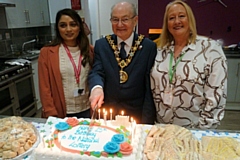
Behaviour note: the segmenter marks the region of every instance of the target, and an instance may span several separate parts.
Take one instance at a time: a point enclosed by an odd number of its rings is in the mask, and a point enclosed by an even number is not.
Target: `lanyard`
[[[176,63],[174,67],[172,67],[173,57],[173,53],[171,50],[171,54],[169,66],[169,73],[168,71],[169,77],[169,83],[172,84],[173,75],[175,74],[176,70],[176,68],[179,63],[182,59],[184,55],[186,52],[183,53],[179,58]]]
[[[76,83],[79,84],[79,80],[80,82],[79,78],[81,70],[81,62],[82,56],[80,53],[79,59],[78,68],[77,68],[72,56],[67,46],[65,45],[67,44],[63,44],[64,47],[71,62],[73,66],[76,80]]]

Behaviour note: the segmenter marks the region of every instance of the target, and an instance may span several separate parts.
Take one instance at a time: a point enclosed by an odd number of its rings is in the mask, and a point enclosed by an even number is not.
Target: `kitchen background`
[[[58,10],[66,7],[71,8],[71,0],[58,0],[58,4],[53,0],[10,0],[0,1],[0,2],[10,2],[16,4],[16,7],[0,7],[0,15],[2,20],[5,17],[1,10],[6,10],[6,17],[8,21],[7,23],[17,23],[15,24],[8,24],[9,27],[3,27],[1,24],[4,22],[0,21],[0,46],[1,49],[0,54],[11,50],[10,44],[16,44],[18,48],[21,48],[23,42],[36,38],[37,35],[37,41],[34,46],[38,48],[51,40],[54,35],[55,14]],[[240,13],[238,10],[240,7],[240,1],[232,0],[224,0],[220,1],[216,0],[185,0],[192,8],[196,18],[198,33],[202,35],[208,36],[214,39],[222,39],[225,45],[237,44],[240,40]],[[92,32],[90,38],[93,45],[95,40],[107,34],[112,33],[110,21],[110,9],[113,3],[120,2],[120,0],[81,0],[81,9],[77,10],[79,13],[85,20]],[[127,0],[133,3],[138,7],[139,21],[137,28],[137,32],[145,35],[148,37],[149,28],[161,28],[162,26],[163,18],[165,7],[171,0],[153,0],[149,1],[141,0]],[[42,4],[42,8],[40,12],[44,12],[45,19],[45,23],[39,24],[26,24],[24,19],[20,22],[25,16],[23,12],[29,9],[30,20],[34,15],[36,18],[36,13]],[[21,5],[25,2],[25,6]],[[22,14],[21,18],[17,18]],[[10,19],[14,17],[14,21]],[[7,15],[11,13],[11,16]],[[96,21],[102,21],[97,23]]]
[[[96,39],[112,33],[110,21],[110,9],[112,5],[122,0],[38,0],[0,0],[3,3],[10,3],[15,4],[15,7],[12,6],[6,7],[0,5],[0,57],[17,53],[13,50],[21,51],[24,43],[33,40],[33,43],[29,43],[24,46],[25,50],[38,50],[45,44],[52,40],[55,34],[54,32],[55,16],[57,11],[64,8],[74,8],[76,4],[81,5],[75,8],[87,24],[91,31],[89,38],[93,46]],[[196,18],[198,33],[202,35],[208,36],[214,39],[219,39],[223,40],[223,45],[228,46],[234,44],[238,44],[240,41],[240,12],[238,11],[240,7],[240,0],[185,0],[192,8]],[[149,37],[149,29],[161,29],[165,7],[171,0],[152,0],[148,1],[144,0],[125,0],[135,4],[138,7],[139,21],[136,31]],[[228,101],[227,109],[236,110],[240,110],[240,80],[239,76],[240,53],[238,47],[224,49],[229,63],[228,69],[229,73],[228,82]],[[35,91],[38,109],[42,106],[39,100],[37,69],[37,58],[31,59],[34,76],[33,77]]]

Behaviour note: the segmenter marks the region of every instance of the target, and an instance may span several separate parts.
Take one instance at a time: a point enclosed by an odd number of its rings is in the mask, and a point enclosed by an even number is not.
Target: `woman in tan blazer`
[[[61,118],[67,117],[71,117],[75,116],[79,118],[81,117],[86,118],[90,118],[90,109],[88,97],[89,97],[89,91],[87,83],[87,77],[92,65],[93,57],[92,48],[90,44],[87,36],[84,31],[84,27],[80,17],[77,12],[71,9],[63,9],[58,12],[56,16],[56,22],[55,26],[56,32],[56,38],[52,42],[41,49],[40,55],[38,61],[39,85],[41,104],[42,102],[42,117],[46,118],[50,116],[53,116]]]

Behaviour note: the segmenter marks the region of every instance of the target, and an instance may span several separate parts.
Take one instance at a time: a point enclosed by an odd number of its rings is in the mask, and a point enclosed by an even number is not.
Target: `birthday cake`
[[[134,123],[126,123],[126,122],[122,125],[121,121],[117,122],[114,120],[109,120],[107,121],[102,119],[96,120],[92,123],[89,119],[78,119],[73,117],[67,118],[62,119],[53,117],[49,117],[47,121],[43,130],[40,130],[40,134],[42,139],[41,142],[35,150],[33,155],[35,160],[73,160],[77,159],[92,160],[110,160],[108,159],[118,160],[122,159],[127,160],[142,160],[142,155],[143,148],[145,141],[145,135],[141,127],[140,127]]]

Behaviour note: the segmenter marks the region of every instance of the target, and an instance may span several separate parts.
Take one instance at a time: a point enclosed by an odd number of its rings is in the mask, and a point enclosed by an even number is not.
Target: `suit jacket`
[[[155,108],[150,87],[150,71],[153,65],[154,61],[157,51],[156,44],[147,38],[144,38],[141,44],[142,47],[139,47],[134,56],[131,62],[124,70],[128,75],[128,80],[124,83],[120,84],[120,78],[119,74],[120,68],[117,62],[113,51],[106,38],[103,38],[96,41],[94,49],[95,54],[93,67],[90,73],[88,79],[90,91],[95,85],[102,85],[104,92],[104,101],[105,105],[114,105],[114,107],[119,109],[128,110],[124,113],[130,114],[129,111],[136,116],[140,117],[140,123],[147,123],[152,124],[155,119]],[[114,39],[116,45],[117,44],[117,39],[116,35],[112,35],[112,39]],[[138,34],[134,34],[134,41],[138,38]]]

